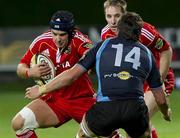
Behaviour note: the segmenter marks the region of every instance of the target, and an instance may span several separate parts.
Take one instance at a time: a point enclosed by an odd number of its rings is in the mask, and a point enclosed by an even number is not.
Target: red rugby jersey
[[[61,54],[57,47],[53,41],[51,32],[49,31],[44,33],[36,38],[31,44],[29,48],[22,58],[21,57],[20,63],[24,63],[30,66],[30,62],[33,55],[37,53],[42,53],[49,56],[53,63],[54,63],[56,70],[56,75],[57,75],[66,70],[70,68],[79,61],[79,60],[84,53],[88,50],[90,45],[92,45],[92,43],[88,38],[88,37],[80,32],[81,31],[76,30],[75,34],[69,44],[65,51]],[[71,85],[67,87],[57,90],[56,96],[59,96],[63,98],[70,99],[85,97],[93,96],[94,92],[93,88],[91,87],[91,83],[88,77],[87,73],[85,73]],[[50,95],[52,94],[51,92]],[[54,92],[53,95],[55,94]]]

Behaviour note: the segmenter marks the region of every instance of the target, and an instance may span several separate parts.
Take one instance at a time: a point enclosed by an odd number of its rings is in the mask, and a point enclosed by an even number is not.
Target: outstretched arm
[[[33,87],[27,88],[26,91],[25,98],[31,99],[35,99],[39,97],[44,94],[51,92],[55,90],[66,86],[71,85],[71,83],[77,79],[85,72],[87,71],[83,68],[83,67],[78,64],[77,64],[72,67],[72,68],[65,71],[57,76],[52,80],[48,83],[44,85],[40,86],[37,86],[37,85]]]

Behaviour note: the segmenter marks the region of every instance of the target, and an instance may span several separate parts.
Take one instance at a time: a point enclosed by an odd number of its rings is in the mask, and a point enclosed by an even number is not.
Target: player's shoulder
[[[155,28],[155,26],[147,22],[144,22],[143,27],[146,28]]]
[[[72,41],[76,44],[77,43],[81,43],[79,44],[84,43],[92,43],[88,36],[88,35],[85,34],[78,30],[75,30],[74,35],[72,39]]]
[[[142,29],[142,33],[146,33],[152,35],[150,34],[154,35],[157,31],[154,25],[150,24],[151,23],[144,22]]]
[[[103,34],[109,30],[110,30],[110,29],[109,25],[106,25],[106,26],[102,28],[101,33],[102,34]]]
[[[45,32],[35,38],[31,44],[30,47],[31,49],[36,43],[40,43],[52,41],[52,35],[50,31],[46,31],[48,32]]]
[[[106,25],[101,31],[101,39],[104,40],[110,36],[107,36],[112,34],[112,31],[110,27],[108,26],[110,25]]]
[[[135,46],[139,47],[142,51],[147,51],[149,53],[150,50],[146,47],[148,46],[146,46],[142,43],[138,41],[138,42],[135,43]]]
[[[52,35],[50,31],[46,31],[48,32],[45,32],[40,35],[33,40],[36,41],[47,40],[52,39]]]
[[[84,53],[84,51],[93,47],[93,43],[92,42],[89,38],[88,35],[85,34],[78,30],[75,30],[74,35],[71,41],[71,45],[70,43],[71,48],[77,49],[77,50],[80,55]]]
[[[116,35],[115,31],[114,33],[113,30],[108,26],[110,25],[106,25],[101,31],[101,40],[104,40],[111,37],[115,37]]]
[[[153,25],[150,24],[146,22],[145,21],[141,30],[140,40],[143,42],[143,41],[147,41],[152,42],[156,37],[157,35],[158,37],[158,32]]]

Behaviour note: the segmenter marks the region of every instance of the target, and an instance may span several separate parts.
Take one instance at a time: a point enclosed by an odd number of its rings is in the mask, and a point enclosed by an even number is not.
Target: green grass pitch
[[[14,132],[11,128],[11,120],[14,115],[25,105],[30,101],[25,99],[24,98],[23,90],[19,90],[21,89],[14,91],[13,89],[15,88],[11,88],[11,90],[5,90],[5,88],[0,90],[0,138],[15,138]],[[180,90],[175,90],[171,96],[170,99],[171,106],[173,114],[172,116],[172,120],[171,122],[167,122],[163,120],[160,113],[157,113],[153,118],[153,123],[157,130],[159,135],[159,138],[180,138],[180,112],[179,108],[180,102]],[[78,124],[74,121],[73,120],[58,128],[38,129],[36,131],[39,137],[40,138],[74,138],[78,129]]]

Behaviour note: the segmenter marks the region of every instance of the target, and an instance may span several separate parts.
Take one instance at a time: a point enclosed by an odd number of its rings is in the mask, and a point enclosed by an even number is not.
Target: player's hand
[[[171,116],[172,112],[170,108],[168,108],[167,114],[162,117],[167,121],[171,121]]]
[[[39,91],[39,87],[40,86],[36,85],[32,87],[30,87],[26,89],[25,98],[29,99],[33,99],[32,100],[40,97],[41,95],[41,93]]]
[[[35,65],[31,68],[30,68],[29,72],[29,76],[33,78],[39,79],[44,77],[45,76],[50,74],[51,72],[51,68],[45,63],[40,63],[42,64]]]

